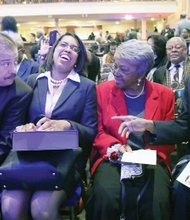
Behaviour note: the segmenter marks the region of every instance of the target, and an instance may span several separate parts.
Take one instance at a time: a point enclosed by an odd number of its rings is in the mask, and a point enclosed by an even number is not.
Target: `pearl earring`
[[[139,87],[141,85],[141,81],[143,80],[139,79],[137,81],[137,86]]]

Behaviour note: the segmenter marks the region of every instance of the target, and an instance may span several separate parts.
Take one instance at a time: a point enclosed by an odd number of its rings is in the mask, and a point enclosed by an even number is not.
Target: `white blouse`
[[[41,74],[36,78],[38,79],[44,77],[44,76],[47,77],[48,81],[48,91],[46,95],[45,113],[45,116],[49,118],[51,118],[52,113],[55,106],[61,94],[64,90],[66,84],[68,80],[69,79],[73,81],[78,82],[80,83],[80,79],[79,74],[72,70],[66,78],[62,80],[56,80],[52,79],[51,74],[49,71]]]

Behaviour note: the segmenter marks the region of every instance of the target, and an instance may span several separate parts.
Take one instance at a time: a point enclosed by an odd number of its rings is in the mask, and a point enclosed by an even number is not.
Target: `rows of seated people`
[[[123,42],[109,41],[108,46],[109,50],[100,58],[91,51],[87,50],[81,39],[75,33],[66,33],[61,35],[51,47],[48,40],[41,39],[39,51],[34,72],[34,66],[25,68],[30,73],[19,74],[19,69],[26,58],[23,44],[19,44],[12,36],[8,36],[6,32],[0,34],[0,88],[1,92],[0,125],[0,146],[2,150],[1,161],[17,153],[11,151],[11,141],[10,131],[24,129],[24,131],[66,131],[74,129],[78,131],[80,148],[82,149],[82,156],[76,166],[70,172],[69,179],[63,179],[64,184],[62,190],[41,190],[7,189],[2,191],[1,200],[2,219],[51,219],[60,219],[59,207],[73,192],[85,168],[86,161],[90,156],[91,176],[91,182],[85,203],[87,220],[97,220],[136,219],[147,220],[151,219],[176,220],[182,215],[184,220],[190,217],[188,209],[189,190],[181,183],[176,184],[176,179],[172,180],[170,155],[175,149],[174,143],[167,142],[157,145],[151,144],[151,138],[156,139],[156,134],[152,136],[147,132],[138,131],[138,127],[126,127],[127,114],[141,119],[166,121],[171,120],[179,120],[183,122],[182,136],[188,132],[188,110],[183,99],[186,80],[189,79],[190,65],[188,50],[189,28],[183,28],[179,36],[175,36],[168,39],[164,36],[158,34],[149,36],[147,42],[136,39],[127,39]],[[137,163],[122,163],[121,158],[124,153],[145,149],[157,150],[157,165],[145,165]],[[38,157],[46,160],[50,163],[57,164],[63,169],[64,151],[54,151],[30,152],[30,158]],[[185,155],[189,145],[185,145],[179,156]],[[26,154],[22,154],[22,158],[27,159]],[[108,73],[106,77],[102,77],[105,72]],[[178,207],[187,204],[183,209]],[[183,195],[178,201],[179,195]],[[21,61],[17,62],[18,56]]]

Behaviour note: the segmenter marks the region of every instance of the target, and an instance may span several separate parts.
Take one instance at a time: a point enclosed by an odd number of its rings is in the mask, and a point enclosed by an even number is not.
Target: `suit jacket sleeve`
[[[189,122],[190,114],[189,116],[190,110],[190,105],[189,107],[190,101],[190,86],[189,88],[190,82],[190,77],[188,77],[186,83],[186,84],[183,101],[183,108],[182,112],[176,120],[172,120],[164,122],[162,121],[156,121],[154,122],[156,129],[156,135],[153,141],[152,140],[153,144],[169,144],[180,143],[183,141],[185,141],[190,140]]]

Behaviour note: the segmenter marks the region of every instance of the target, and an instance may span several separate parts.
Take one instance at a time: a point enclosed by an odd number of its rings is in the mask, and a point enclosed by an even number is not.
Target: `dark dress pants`
[[[125,180],[125,190],[126,197],[125,204],[125,215],[127,220],[170,220],[170,176],[167,170],[159,165],[156,166],[146,166],[146,171],[144,176],[136,179],[130,180]],[[89,191],[88,197],[86,203],[86,220],[119,220],[121,212],[121,195],[120,170],[120,166],[103,161],[98,167],[94,174],[92,186]],[[144,192],[139,199],[140,192],[142,192],[143,187],[148,182],[149,174],[151,178]]]

